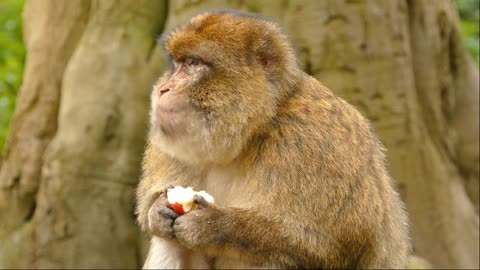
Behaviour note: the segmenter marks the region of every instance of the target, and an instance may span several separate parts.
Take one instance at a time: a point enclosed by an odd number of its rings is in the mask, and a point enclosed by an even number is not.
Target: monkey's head
[[[228,163],[239,155],[249,139],[256,132],[260,132],[276,113],[277,105],[289,92],[300,72],[292,49],[287,39],[276,23],[246,13],[228,12],[222,11],[204,13],[194,17],[165,35],[161,39],[170,67],[155,85],[151,97],[152,102],[150,143],[172,157],[188,163]]]

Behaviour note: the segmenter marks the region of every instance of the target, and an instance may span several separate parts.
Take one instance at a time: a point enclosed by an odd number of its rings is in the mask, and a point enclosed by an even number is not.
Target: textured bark
[[[25,17],[28,56],[25,80],[20,93],[1,176],[2,191],[0,195],[1,219],[9,221],[0,230],[0,267],[85,268],[136,268],[140,262],[142,244],[133,216],[133,191],[139,175],[139,167],[147,124],[148,102],[150,89],[162,66],[155,44],[155,38],[162,30],[165,14],[166,3],[162,1],[61,1],[32,1],[26,2]]]
[[[478,140],[479,120],[478,111],[479,101],[478,70],[474,69],[463,47],[457,23],[458,19],[450,2],[439,1],[432,5],[430,1],[409,1],[411,43],[415,88],[420,107],[418,121],[424,124],[419,135],[420,140],[415,147],[418,151],[420,158],[416,176],[424,181],[411,181],[411,195],[422,200],[408,202],[415,222],[413,227],[414,237],[422,240],[417,243],[416,248],[434,262],[435,266],[445,268],[451,267],[478,268],[479,264],[478,176]],[[472,200],[468,199],[469,192]]]
[[[41,171],[43,163],[43,155],[47,146],[57,131],[57,118],[64,70],[84,30],[87,20],[90,3],[86,1],[74,1],[68,4],[62,1],[29,1],[24,8],[24,35],[28,56],[25,69],[24,81],[18,96],[16,110],[13,118],[0,172],[0,235],[0,267],[27,266],[26,262],[18,258],[30,259],[34,249],[32,231],[32,219],[37,203],[35,198],[41,181]],[[58,25],[62,25],[62,29],[57,29]]]
[[[27,2],[25,16],[28,57],[24,83],[18,101],[7,150],[0,172],[0,216],[2,223],[0,230],[0,267],[36,266],[43,267],[139,267],[142,261],[142,236],[138,233],[132,217],[133,189],[136,183],[146,127],[150,86],[164,65],[153,39],[161,32],[166,15],[166,3],[158,1],[34,1]],[[451,1],[405,0],[331,0],[325,1],[183,0],[169,2],[167,29],[202,10],[214,8],[234,8],[263,14],[279,21],[290,35],[304,69],[357,107],[371,119],[388,151],[389,165],[411,217],[415,253],[431,262],[435,268],[479,268],[479,237],[478,226],[479,180],[479,102],[478,71],[461,44],[456,11]]]

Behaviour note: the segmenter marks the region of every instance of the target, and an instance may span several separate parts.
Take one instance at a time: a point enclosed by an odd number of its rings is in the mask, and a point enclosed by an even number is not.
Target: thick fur
[[[154,89],[152,96],[152,126],[143,164],[144,174],[137,191],[138,204],[137,208],[138,222],[145,231],[155,235],[157,231],[149,226],[149,210],[165,211],[154,203],[158,194],[166,184],[190,186],[197,190],[205,190],[215,197],[216,203],[170,220],[171,228],[161,226],[171,235],[165,238],[163,234],[152,248],[158,250],[157,258],[169,257],[155,267],[180,268],[185,257],[191,256],[188,267],[205,267],[205,263],[214,268],[276,267],[297,268],[404,268],[406,264],[410,249],[407,215],[386,169],[383,149],[368,121],[353,107],[335,95],[319,82],[301,71],[288,40],[276,23],[248,14],[225,12],[209,12],[194,17],[161,38],[168,57],[177,62],[192,56],[201,58],[211,71],[188,90],[188,98],[194,110],[177,121],[186,121],[188,128],[166,134],[156,127],[157,120],[157,89],[173,75],[168,71]],[[183,256],[168,255],[170,244],[175,252]]]

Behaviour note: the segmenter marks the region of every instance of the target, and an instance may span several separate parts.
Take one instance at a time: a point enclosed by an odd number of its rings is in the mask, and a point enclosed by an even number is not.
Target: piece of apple
[[[167,198],[171,208],[176,212],[181,215],[182,215],[198,207],[198,206],[194,201],[194,196],[197,195],[202,196],[207,202],[214,203],[214,198],[210,195],[204,191],[195,192],[191,187],[183,188],[185,187],[177,186],[167,190]]]

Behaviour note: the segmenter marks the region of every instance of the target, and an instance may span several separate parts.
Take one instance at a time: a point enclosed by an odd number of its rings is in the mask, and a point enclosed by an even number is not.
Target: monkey
[[[223,10],[202,12],[161,36],[159,41],[165,52],[168,68],[155,84],[151,94],[150,129],[142,165],[143,173],[137,188],[137,221],[141,229],[153,238],[145,268],[405,268],[411,251],[407,213],[387,169],[385,151],[371,124],[360,112],[313,77],[302,71],[290,41],[277,22],[246,12]],[[208,203],[200,197],[195,198],[199,208],[180,216],[167,205],[166,189],[178,185],[206,191],[215,198],[215,203]]]

